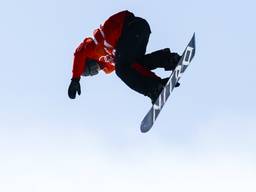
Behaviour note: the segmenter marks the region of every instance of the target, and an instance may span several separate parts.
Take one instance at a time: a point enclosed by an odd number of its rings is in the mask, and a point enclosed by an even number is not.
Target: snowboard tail
[[[183,53],[180,60],[179,60],[178,64],[175,69],[171,74],[167,83],[160,94],[158,98],[153,105],[142,121],[141,124],[140,128],[142,133],[148,132],[152,127],[167,100],[168,99],[176,84],[179,80],[194,57],[196,49],[195,44],[195,33],[194,33],[189,43]]]

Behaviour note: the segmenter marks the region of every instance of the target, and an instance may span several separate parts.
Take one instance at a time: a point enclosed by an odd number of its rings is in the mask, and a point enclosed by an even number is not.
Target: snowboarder
[[[114,71],[121,80],[132,89],[150,98],[153,104],[169,79],[167,78],[162,79],[150,70],[158,68],[163,68],[168,71],[173,71],[178,63],[180,56],[176,53],[172,53],[169,48],[167,48],[146,54],[146,49],[151,31],[149,24],[145,19],[134,16],[134,14],[126,10],[115,14],[110,17],[97,29],[93,33],[94,38],[85,38],[76,50],[74,54],[73,73],[70,85],[68,90],[68,94],[71,99],[76,99],[76,94],[81,95],[81,89],[79,81],[81,76],[92,76],[97,74],[101,70],[108,74]],[[179,86],[178,82],[175,87]]]

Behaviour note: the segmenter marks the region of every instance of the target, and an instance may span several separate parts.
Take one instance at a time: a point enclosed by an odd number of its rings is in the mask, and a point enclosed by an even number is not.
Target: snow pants
[[[116,46],[115,59],[116,74],[122,81],[132,89],[146,96],[147,96],[157,88],[159,87],[159,84],[163,84],[163,80],[152,72],[151,70],[161,67],[165,68],[170,55],[170,49],[165,49],[157,51],[150,54],[146,54],[146,49],[151,31],[149,24],[146,20],[138,17],[127,18],[122,34]],[[168,67],[174,67],[169,65]]]

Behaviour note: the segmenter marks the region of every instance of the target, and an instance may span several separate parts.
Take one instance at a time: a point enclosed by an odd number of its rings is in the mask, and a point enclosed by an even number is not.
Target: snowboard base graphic
[[[151,108],[142,121],[141,124],[140,128],[142,133],[148,132],[152,127],[167,100],[168,99],[176,84],[179,80],[194,57],[196,48],[195,45],[195,34],[193,34],[193,36],[190,41],[183,53],[179,62],[175,69],[171,74],[167,83],[156,101],[152,106]]]

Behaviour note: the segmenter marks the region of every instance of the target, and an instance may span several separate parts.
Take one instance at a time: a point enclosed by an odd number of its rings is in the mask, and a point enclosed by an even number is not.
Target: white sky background
[[[255,20],[256,16],[255,11],[256,4],[253,0],[235,1],[149,1],[45,1],[24,1],[10,0],[0,2],[0,53],[1,59],[0,82],[0,192],[53,192],[90,191],[94,192],[105,191],[176,191],[181,192],[194,191],[198,192],[209,191],[256,192],[256,126],[255,55],[256,33]],[[149,21],[152,31],[148,48],[148,52],[167,47],[181,53],[195,31],[197,40],[197,52],[195,58],[182,78],[181,87],[175,90],[162,112],[153,129],[148,134],[140,134],[139,129],[140,122],[150,106],[150,100],[132,91],[121,82],[115,74],[109,75],[100,74],[96,77],[81,79],[82,95],[75,101],[67,99],[67,89],[71,76],[73,53],[78,44],[114,12],[127,9]],[[162,76],[167,73],[159,72]]]

